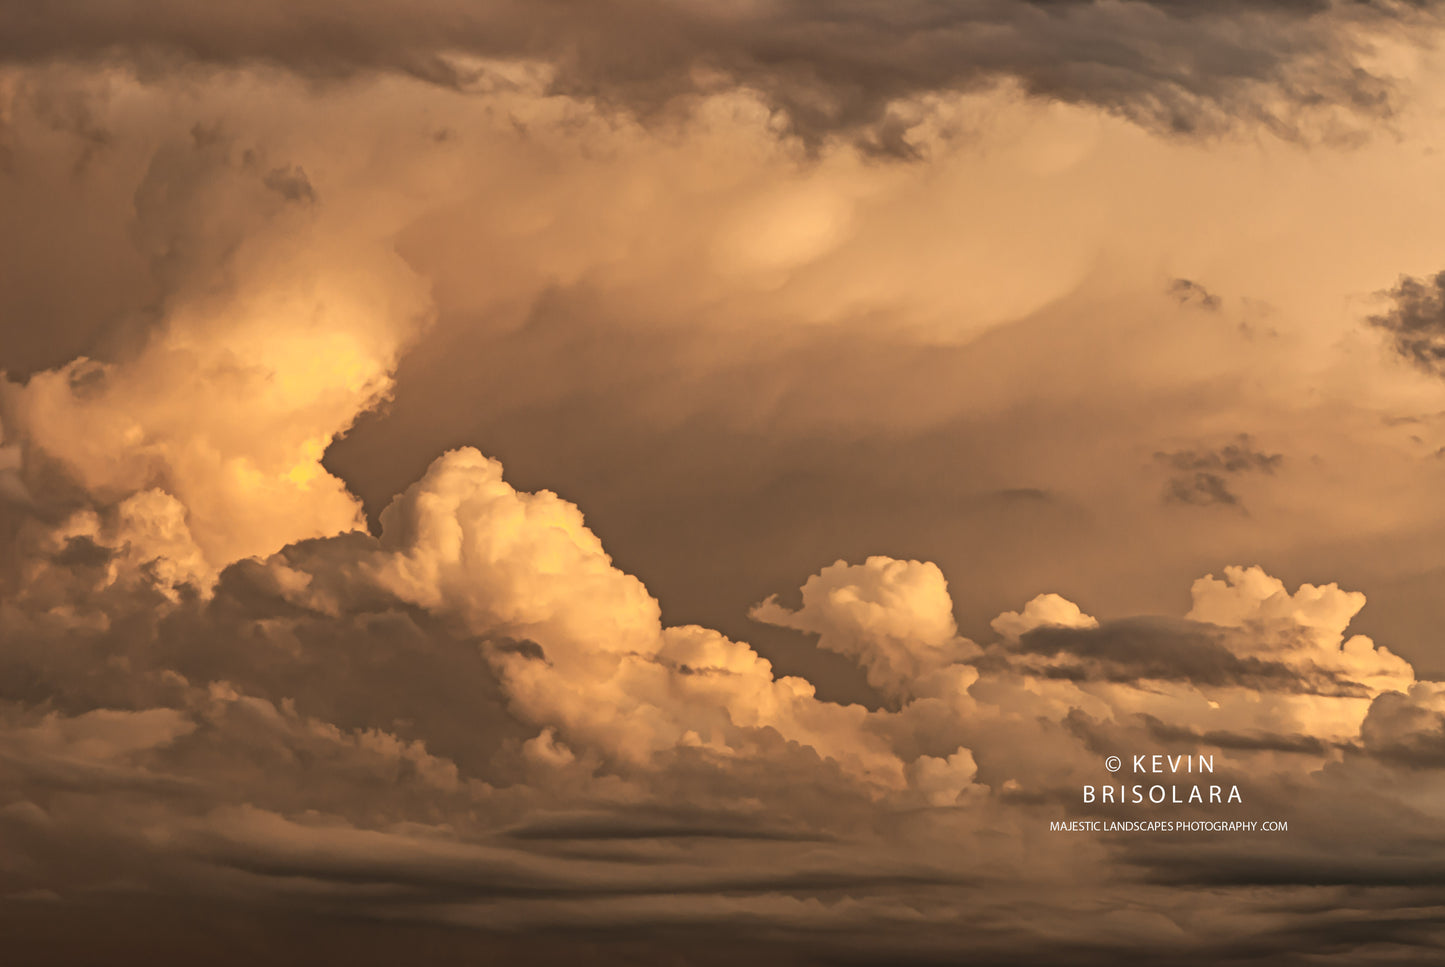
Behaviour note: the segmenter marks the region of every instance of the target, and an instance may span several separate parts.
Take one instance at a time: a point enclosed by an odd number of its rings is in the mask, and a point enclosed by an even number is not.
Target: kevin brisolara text
[[[1083,802],[1087,804],[1095,803],[1174,804],[1237,804],[1243,801],[1238,786],[1232,785],[1226,788],[1219,785],[1210,785],[1206,787],[1195,785],[1187,787],[1155,785],[1149,786],[1135,785],[1130,789],[1123,785],[1107,785],[1101,786],[1083,785]]]
[[[1258,831],[1277,832],[1289,831],[1287,821],[1165,820],[1142,821],[1088,820],[1070,821],[1051,821],[1049,830],[1059,832],[1252,832]]]

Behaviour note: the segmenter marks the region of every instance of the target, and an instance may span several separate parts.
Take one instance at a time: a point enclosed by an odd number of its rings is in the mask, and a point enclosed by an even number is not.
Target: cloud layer
[[[66,0],[37,12],[13,3],[0,9],[0,55],[13,62],[123,58],[149,71],[170,69],[176,62],[223,66],[278,65],[318,79],[396,71],[455,88],[488,90],[534,81],[552,93],[585,97],[651,114],[681,100],[735,86],[758,92],[792,131],[813,142],[838,132],[867,132],[863,141],[878,152],[912,153],[906,134],[919,110],[912,102],[1008,79],[1034,95],[1099,106],[1168,130],[1189,132],[1227,127],[1242,118],[1285,130],[1331,122],[1333,113],[1374,118],[1393,109],[1389,74],[1370,65],[1371,43],[1381,38],[1402,39],[1436,14],[1431,3],[1351,3],[1232,0],[1219,3],[971,0],[943,5],[916,0],[887,5],[796,0],[736,3],[651,0],[639,3],[385,2],[342,13],[325,0],[302,3],[114,3]]]
[[[0,297],[7,337],[0,424],[0,909],[19,960],[45,961],[81,921],[182,943],[155,959],[197,959],[170,913],[185,905],[218,929],[317,930],[324,961],[361,935],[438,945],[449,957],[715,959],[887,963],[1438,959],[1443,698],[1432,641],[1363,631],[1365,596],[1321,570],[1418,579],[1437,559],[1441,383],[1426,366],[1434,282],[1403,282],[1371,327],[1349,300],[1445,262],[1401,204],[1437,181],[1428,108],[1404,116],[1417,157],[1381,141],[1316,154],[1285,138],[1314,123],[1385,119],[1396,90],[1373,72],[1391,34],[1434,15],[1426,4],[1138,3],[473,5],[436,3],[336,13],[331,6],[52,4],[40,15],[2,6],[4,211],[29,234],[8,244]],[[1118,781],[1105,757],[1210,755],[1241,805],[1122,806],[1082,792]],[[1289,834],[1105,835],[1051,832],[1052,821],[1150,818],[1288,820]],[[1263,121],[1266,149],[1172,136]],[[879,164],[927,144],[933,164]],[[1369,252],[1325,226],[1369,228]]]

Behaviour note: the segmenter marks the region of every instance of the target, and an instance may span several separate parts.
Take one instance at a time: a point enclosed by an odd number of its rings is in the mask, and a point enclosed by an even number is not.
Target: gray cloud
[[[1242,506],[1240,498],[1230,487],[1230,478],[1253,473],[1272,475],[1283,461],[1283,455],[1268,453],[1255,449],[1248,434],[1240,434],[1235,441],[1215,449],[1192,449],[1156,453],[1154,459],[1174,471],[1165,486],[1164,497],[1166,502],[1202,505]]]
[[[1171,281],[1168,291],[1183,305],[1194,305],[1209,311],[1217,311],[1220,307],[1223,301],[1201,284],[1189,279],[1178,278]]]
[[[1288,735],[1269,733],[1243,733],[1224,730],[1197,730],[1166,723],[1151,715],[1141,713],[1140,718],[1145,722],[1149,735],[1164,742],[1179,742],[1231,750],[1252,751],[1275,751],[1319,756],[1329,751],[1329,744],[1314,736],[1304,734]]]
[[[1117,620],[1086,629],[1046,625],[1022,634],[1016,647],[1022,654],[1075,659],[1033,669],[1037,674],[1066,680],[1128,682],[1145,680],[1185,681],[1198,686],[1234,686],[1338,696],[1365,694],[1363,687],[1332,671],[1316,667],[1304,670],[1264,658],[1237,655],[1221,643],[1221,633],[1209,625],[1172,619],[1142,617]]]
[[[156,3],[61,0],[38,9],[16,1],[0,5],[0,57],[12,61],[124,58],[151,75],[182,63],[275,65],[325,79],[388,70],[459,88],[508,84],[463,58],[528,59],[549,65],[551,90],[652,113],[687,95],[734,85],[758,92],[785,115],[793,130],[814,141],[832,132],[869,130],[862,142],[883,153],[908,153],[905,118],[888,113],[891,103],[930,93],[966,90],[999,79],[1011,79],[1032,95],[1095,105],[1172,132],[1208,131],[1244,118],[1291,132],[1305,111],[1331,106],[1372,120],[1392,112],[1392,89],[1358,63],[1353,29],[1404,31],[1434,17],[1433,3],[1346,3],[1233,0],[1212,3],[974,0],[945,4],[917,0],[888,4],[812,0],[751,4],[674,1],[530,4],[519,0],[384,2],[339,10],[331,3],[221,2],[201,7],[175,0]]]
[[[263,184],[289,201],[314,203],[318,197],[304,170],[298,166],[289,167],[275,168],[266,173],[262,180]]]
[[[1393,304],[1387,311],[1370,317],[1370,323],[1386,332],[1390,337],[1394,350],[1405,359],[1431,372],[1445,376],[1445,271],[1428,278],[1402,277],[1396,286],[1386,293]]]
[[[1445,713],[1421,700],[1419,696],[1387,691],[1372,702],[1368,714],[1361,726],[1361,738],[1364,750],[1379,759],[1413,768],[1445,769]]]

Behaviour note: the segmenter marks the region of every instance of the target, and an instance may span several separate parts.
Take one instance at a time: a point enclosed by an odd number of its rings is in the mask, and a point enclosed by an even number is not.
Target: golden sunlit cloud
[[[1445,662],[1438,648],[1445,455],[1445,196],[1437,176],[1445,114],[1435,3],[1127,2],[473,4],[114,4],[68,0],[31,12],[0,8],[0,501],[0,939],[7,963],[207,962],[426,962],[771,963],[1431,963],[1439,959]]]

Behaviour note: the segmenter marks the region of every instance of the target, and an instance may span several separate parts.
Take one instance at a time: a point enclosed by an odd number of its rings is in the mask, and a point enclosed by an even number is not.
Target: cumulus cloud
[[[798,167],[750,96],[702,98],[699,110],[744,115],[684,130],[708,148],[669,146],[580,106],[588,96],[641,109],[742,84],[815,143],[841,131],[896,154],[910,149],[904,100],[1011,77],[1033,94],[1094,104],[1167,128],[1205,128],[1227,117],[1291,118],[1292,84],[1318,81],[1318,101],[1377,112],[1375,80],[1341,67],[1396,8],[1242,3],[1210,9],[1166,3],[962,5],[955,8],[653,5],[647,30],[603,5],[544,32],[551,8],[372,5],[341,24],[316,7],[133,8],[73,3],[27,17],[0,7],[0,48],[14,61],[123,58],[143,78],[181,62],[281,65],[314,78],[401,70],[437,83],[329,92],[340,110],[394,112],[421,162],[409,167],[378,137],[337,136],[306,111],[270,126],[251,111],[291,89],[272,75],[160,98],[129,74],[68,99],[5,88],[3,143],[24,179],[7,205],[43,181],[39,159],[69,158],[88,224],[121,224],[138,286],[98,314],[120,338],[54,364],[77,333],[57,333],[0,391],[0,915],[20,904],[84,912],[212,905],[252,923],[269,915],[542,943],[561,928],[650,939],[640,959],[739,930],[811,955],[1041,962],[1150,956],[1203,963],[1236,952],[1357,951],[1312,884],[1424,883],[1429,867],[1388,858],[1438,821],[1439,683],[1355,628],[1365,597],[1332,584],[1287,584],[1254,566],[1199,579],[1185,616],[1111,610],[1054,568],[992,608],[991,574],[1074,526],[1099,545],[1138,536],[1084,500],[1101,483],[1075,410],[1098,339],[1073,313],[1092,297],[1064,258],[1039,288],[965,314],[972,334],[1001,319],[1023,321],[988,340],[874,335],[893,265],[856,245],[861,225],[909,236],[930,219],[891,221],[897,173],[846,151]],[[789,443],[841,434],[836,513],[861,529],[841,537],[779,476],[793,526],[815,526],[797,574],[758,553],[734,631],[673,603],[627,542],[630,526],[673,529],[722,581],[734,564],[686,508],[650,500],[641,521],[597,514],[497,437],[508,470],[449,426],[420,471],[371,520],[325,454],[365,413],[385,405],[439,298],[472,311],[429,351],[456,356],[476,397],[433,387],[438,421],[495,398],[575,425],[548,445],[642,463],[650,446],[592,434],[590,380],[649,387],[627,417],[686,437],[714,397],[732,407],[718,423],[743,444],[695,471],[709,500],[731,499],[734,475],[771,457],[746,439],[760,425]],[[1108,781],[1103,755],[1214,751],[1253,809],[1295,822],[1296,839],[1206,846],[1183,862],[1176,842],[1051,835],[1049,820],[1122,815],[1081,799],[1080,786]],[[1243,439],[1159,455],[1183,478],[1283,473],[1283,460]],[[974,478],[908,454],[966,451],[991,433],[1000,452],[1026,451],[1035,429],[1066,473],[1028,452]],[[1089,168],[1091,128],[991,163],[1054,175]],[[751,632],[856,671],[867,702],[842,700]],[[880,555],[894,535],[868,527],[868,502],[904,504],[934,539]],[[604,174],[553,178],[559,140],[576,132]],[[951,512],[990,517],[996,540],[959,543],[934,533]],[[486,123],[512,132],[486,168],[454,148]],[[1160,346],[1196,365],[1196,346],[1168,342],[1118,362],[1167,383]],[[979,436],[959,427],[1020,409],[1019,385],[1051,405]],[[474,323],[501,352],[484,367],[447,340]],[[1134,467],[1152,451],[1109,437],[1103,462]],[[1028,207],[1009,203],[971,251],[988,275],[994,228]],[[683,182],[686,217],[656,205],[663,174]],[[674,269],[678,280],[625,326],[613,322]],[[1152,274],[1138,315],[1179,311]],[[719,332],[740,345],[715,372],[698,359]],[[695,183],[727,186],[727,204],[694,214]],[[947,544],[969,567],[932,563],[920,548]],[[491,90],[484,109],[440,89]],[[1321,865],[1352,824],[1351,855]],[[935,489],[910,505],[909,472]],[[461,56],[534,60],[533,70]],[[958,252],[939,245],[950,279]]]
[[[142,864],[165,873],[143,887],[163,896],[177,878],[193,891],[289,897],[297,877],[322,885],[315,909],[344,905],[394,917],[397,890],[411,894],[409,918],[497,927],[497,903],[536,923],[629,922],[720,922],[735,914],[734,895],[757,899],[748,913],[781,929],[839,922],[840,910],[808,907],[820,893],[844,889],[865,897],[847,919],[887,923],[894,890],[958,889],[960,873],[927,845],[939,835],[981,850],[1012,809],[1077,811],[1067,785],[1089,777],[1091,756],[1147,740],[1240,753],[1239,770],[1261,781],[1272,753],[1336,762],[1355,736],[1382,761],[1398,761],[1389,690],[1412,686],[1410,666],[1346,629],[1364,599],[1333,586],[1288,589],[1255,567],[1199,580],[1185,623],[1100,622],[1059,594],[1040,595],[991,623],[1000,640],[978,645],[958,635],[952,595],[937,565],[881,557],[832,564],[804,582],[797,609],[767,598],[753,618],[817,637],[818,646],[856,662],[886,701],[879,709],[821,701],[807,679],[779,675],[752,647],[700,626],[667,627],[644,584],[616,567],[576,506],[549,492],[525,493],[507,483],[500,464],[468,448],[447,453],[380,515],[380,531],[313,536],[317,515],[274,554],[235,560],[235,550],[208,557],[193,531],[208,521],[184,502],[211,478],[93,471],[60,460],[63,424],[24,419],[26,454],[62,466],[82,507],[24,528],[19,581],[2,611],[8,664],[3,761],[16,796],[6,804],[6,827],[28,865],[9,874],[16,890],[68,896]],[[86,844],[91,864],[63,878],[46,873],[68,842]],[[194,431],[185,422],[151,431],[163,458]],[[233,459],[248,459],[248,436],[213,436]],[[893,817],[939,811],[928,836]],[[111,370],[147,369],[152,343]],[[657,852],[672,839],[694,844],[686,860]],[[620,818],[641,807],[657,818],[639,827]],[[607,842],[610,854],[576,847]]]
[[[797,609],[769,597],[752,617],[816,637],[820,647],[855,661],[887,702],[875,709],[820,700],[807,679],[779,674],[750,646],[698,625],[668,627],[643,583],[616,567],[576,506],[549,492],[523,493],[505,481],[500,464],[469,448],[448,452],[381,514],[376,537],[317,502],[239,547],[218,540],[206,503],[230,466],[256,460],[253,435],[215,431],[214,414],[181,408],[132,436],[150,449],[147,473],[128,468],[125,451],[76,438],[35,399],[130,417],[143,372],[186,401],[189,384],[161,365],[176,339],[204,347],[204,328],[180,311],[138,350],[86,379],[42,373],[9,392],[26,460],[72,481],[68,498],[22,527],[18,579],[0,612],[7,638],[5,767],[16,792],[5,814],[31,865],[10,875],[17,889],[67,896],[144,862],[166,874],[145,887],[163,894],[172,877],[212,893],[239,879],[254,896],[284,895],[297,876],[323,885],[328,904],[362,902],[361,886],[429,895],[422,919],[496,925],[486,906],[501,900],[541,922],[588,922],[608,909],[580,897],[697,896],[686,917],[709,922],[731,915],[730,895],[807,897],[846,887],[870,898],[850,917],[886,918],[891,890],[958,883],[958,873],[925,854],[892,816],[939,810],[935,832],[978,847],[1011,807],[1077,809],[1059,785],[1086,776],[1094,749],[1144,735],[1265,755],[1286,745],[1319,759],[1334,755],[1386,687],[1409,687],[1410,667],[1345,629],[1363,600],[1331,586],[1292,593],[1256,568],[1198,582],[1189,634],[1099,621],[1059,594],[1041,595],[992,622],[1001,640],[978,645],[959,635],[948,585],[937,565],[881,557],[832,564],[804,582]],[[364,379],[315,417],[310,393],[285,393],[286,371],[272,362],[275,344],[297,337],[288,316],[226,314],[227,348],[253,354],[263,390],[253,404],[295,414],[302,431],[333,434],[378,392]],[[628,810],[645,808],[661,819],[631,833],[605,833],[601,842],[633,844],[619,855],[555,854],[546,844],[597,840],[566,817],[581,807],[604,833]],[[721,860],[710,846],[684,862],[659,857],[656,842],[768,844]],[[251,478],[264,498],[292,483],[303,500],[310,477],[281,462]],[[835,922],[837,910],[808,914],[770,901],[751,912],[779,926]],[[65,878],[45,873],[68,838],[87,845],[92,865]],[[378,322],[378,381],[410,316],[399,312]],[[188,476],[179,457],[199,434],[219,457]],[[1301,686],[1309,674],[1348,676],[1348,690]],[[1058,662],[1077,659],[1107,671],[1070,675]],[[650,923],[670,910],[645,904],[627,915]],[[1254,736],[1253,744],[1220,740],[1223,723]],[[347,316],[365,337],[370,316]],[[330,387],[325,367],[307,386]],[[274,553],[243,553],[280,540]]]
[[[1016,641],[1027,633],[1040,628],[1052,627],[1085,629],[1098,627],[1098,620],[1083,613],[1076,604],[1055,593],[1045,593],[1037,596],[1028,602],[1021,612],[1008,611],[998,616],[991,623],[992,629],[1007,639]]]
[[[805,582],[797,610],[768,599],[753,615],[805,633],[860,664],[893,706],[874,710],[818,700],[808,681],[779,675],[750,647],[698,626],[666,627],[643,584],[615,567],[575,506],[550,493],[522,493],[505,482],[498,462],[465,449],[446,454],[382,514],[381,531],[315,538],[224,567],[211,594],[165,594],[166,545],[152,540],[151,584],[106,580],[125,545],[94,528],[43,557],[51,581],[72,570],[71,607],[124,620],[76,625],[35,620],[55,607],[38,593],[6,599],[5,657],[42,687],[8,692],[0,754],[9,789],[0,831],[25,861],[4,874],[14,890],[79,896],[114,875],[140,876],[145,893],[184,889],[482,928],[512,924],[725,924],[740,907],[774,930],[893,922],[898,891],[933,900],[975,888],[950,843],[1003,864],[1018,884],[1040,875],[998,842],[998,828],[1080,810],[1073,784],[1091,778],[1096,754],[1151,742],[1228,750],[1238,782],[1309,784],[1310,771],[1271,760],[1276,753],[1344,768],[1352,734],[1383,763],[1434,726],[1402,723],[1387,687],[1411,688],[1409,667],[1346,628],[1363,599],[1332,586],[1289,590],[1256,567],[1198,581],[1185,636],[1162,625],[1099,622],[1059,595],[1042,595],[994,622],[1001,638],[978,646],[958,636],[948,587],[935,565],[880,557],[831,565]],[[1067,654],[1115,668],[1110,676],[1060,676],[1032,661]],[[1302,691],[1296,678],[1306,667],[1355,676],[1353,692]],[[1219,675],[1205,667],[1222,654],[1291,674]],[[946,947],[954,927],[943,905],[914,924]],[[90,860],[61,877],[53,858],[83,848]],[[1082,939],[1098,932],[1061,906],[1063,930]],[[1051,872],[1037,890],[1080,889],[1081,880]],[[1169,949],[1206,950],[1204,936],[1171,937]],[[108,655],[105,675],[91,678],[91,655]],[[1087,848],[1051,841],[1056,857]],[[1099,889],[1126,888],[1106,874]],[[853,895],[842,908],[823,897]]]
[[[897,561],[884,557],[871,557],[857,567],[840,560],[808,580],[802,588],[802,607],[796,611],[787,610],[773,596],[751,609],[752,619],[818,635],[818,647],[849,656],[865,668],[871,685],[894,698],[910,695],[918,682],[959,661],[976,648],[971,642],[958,638],[951,598],[941,571],[931,563]]]
[[[188,141],[168,143],[157,150],[137,191],[135,234],[163,291],[156,321],[142,347],[118,361],[80,360],[32,375],[23,385],[5,383],[0,399],[7,439],[25,452],[21,480],[30,494],[45,493],[61,512],[80,493],[88,506],[58,530],[69,536],[98,513],[113,513],[130,522],[130,553],[145,556],[145,539],[194,541],[188,567],[195,577],[202,561],[214,571],[240,557],[269,553],[296,538],[349,530],[359,522],[357,501],[319,462],[330,441],[387,394],[398,352],[425,322],[429,308],[423,286],[382,239],[368,233],[366,215],[332,207],[323,214],[274,189],[275,175],[253,150],[214,132],[197,129]],[[167,500],[179,501],[183,520],[164,507]],[[146,502],[134,497],[150,488],[160,493]]]

